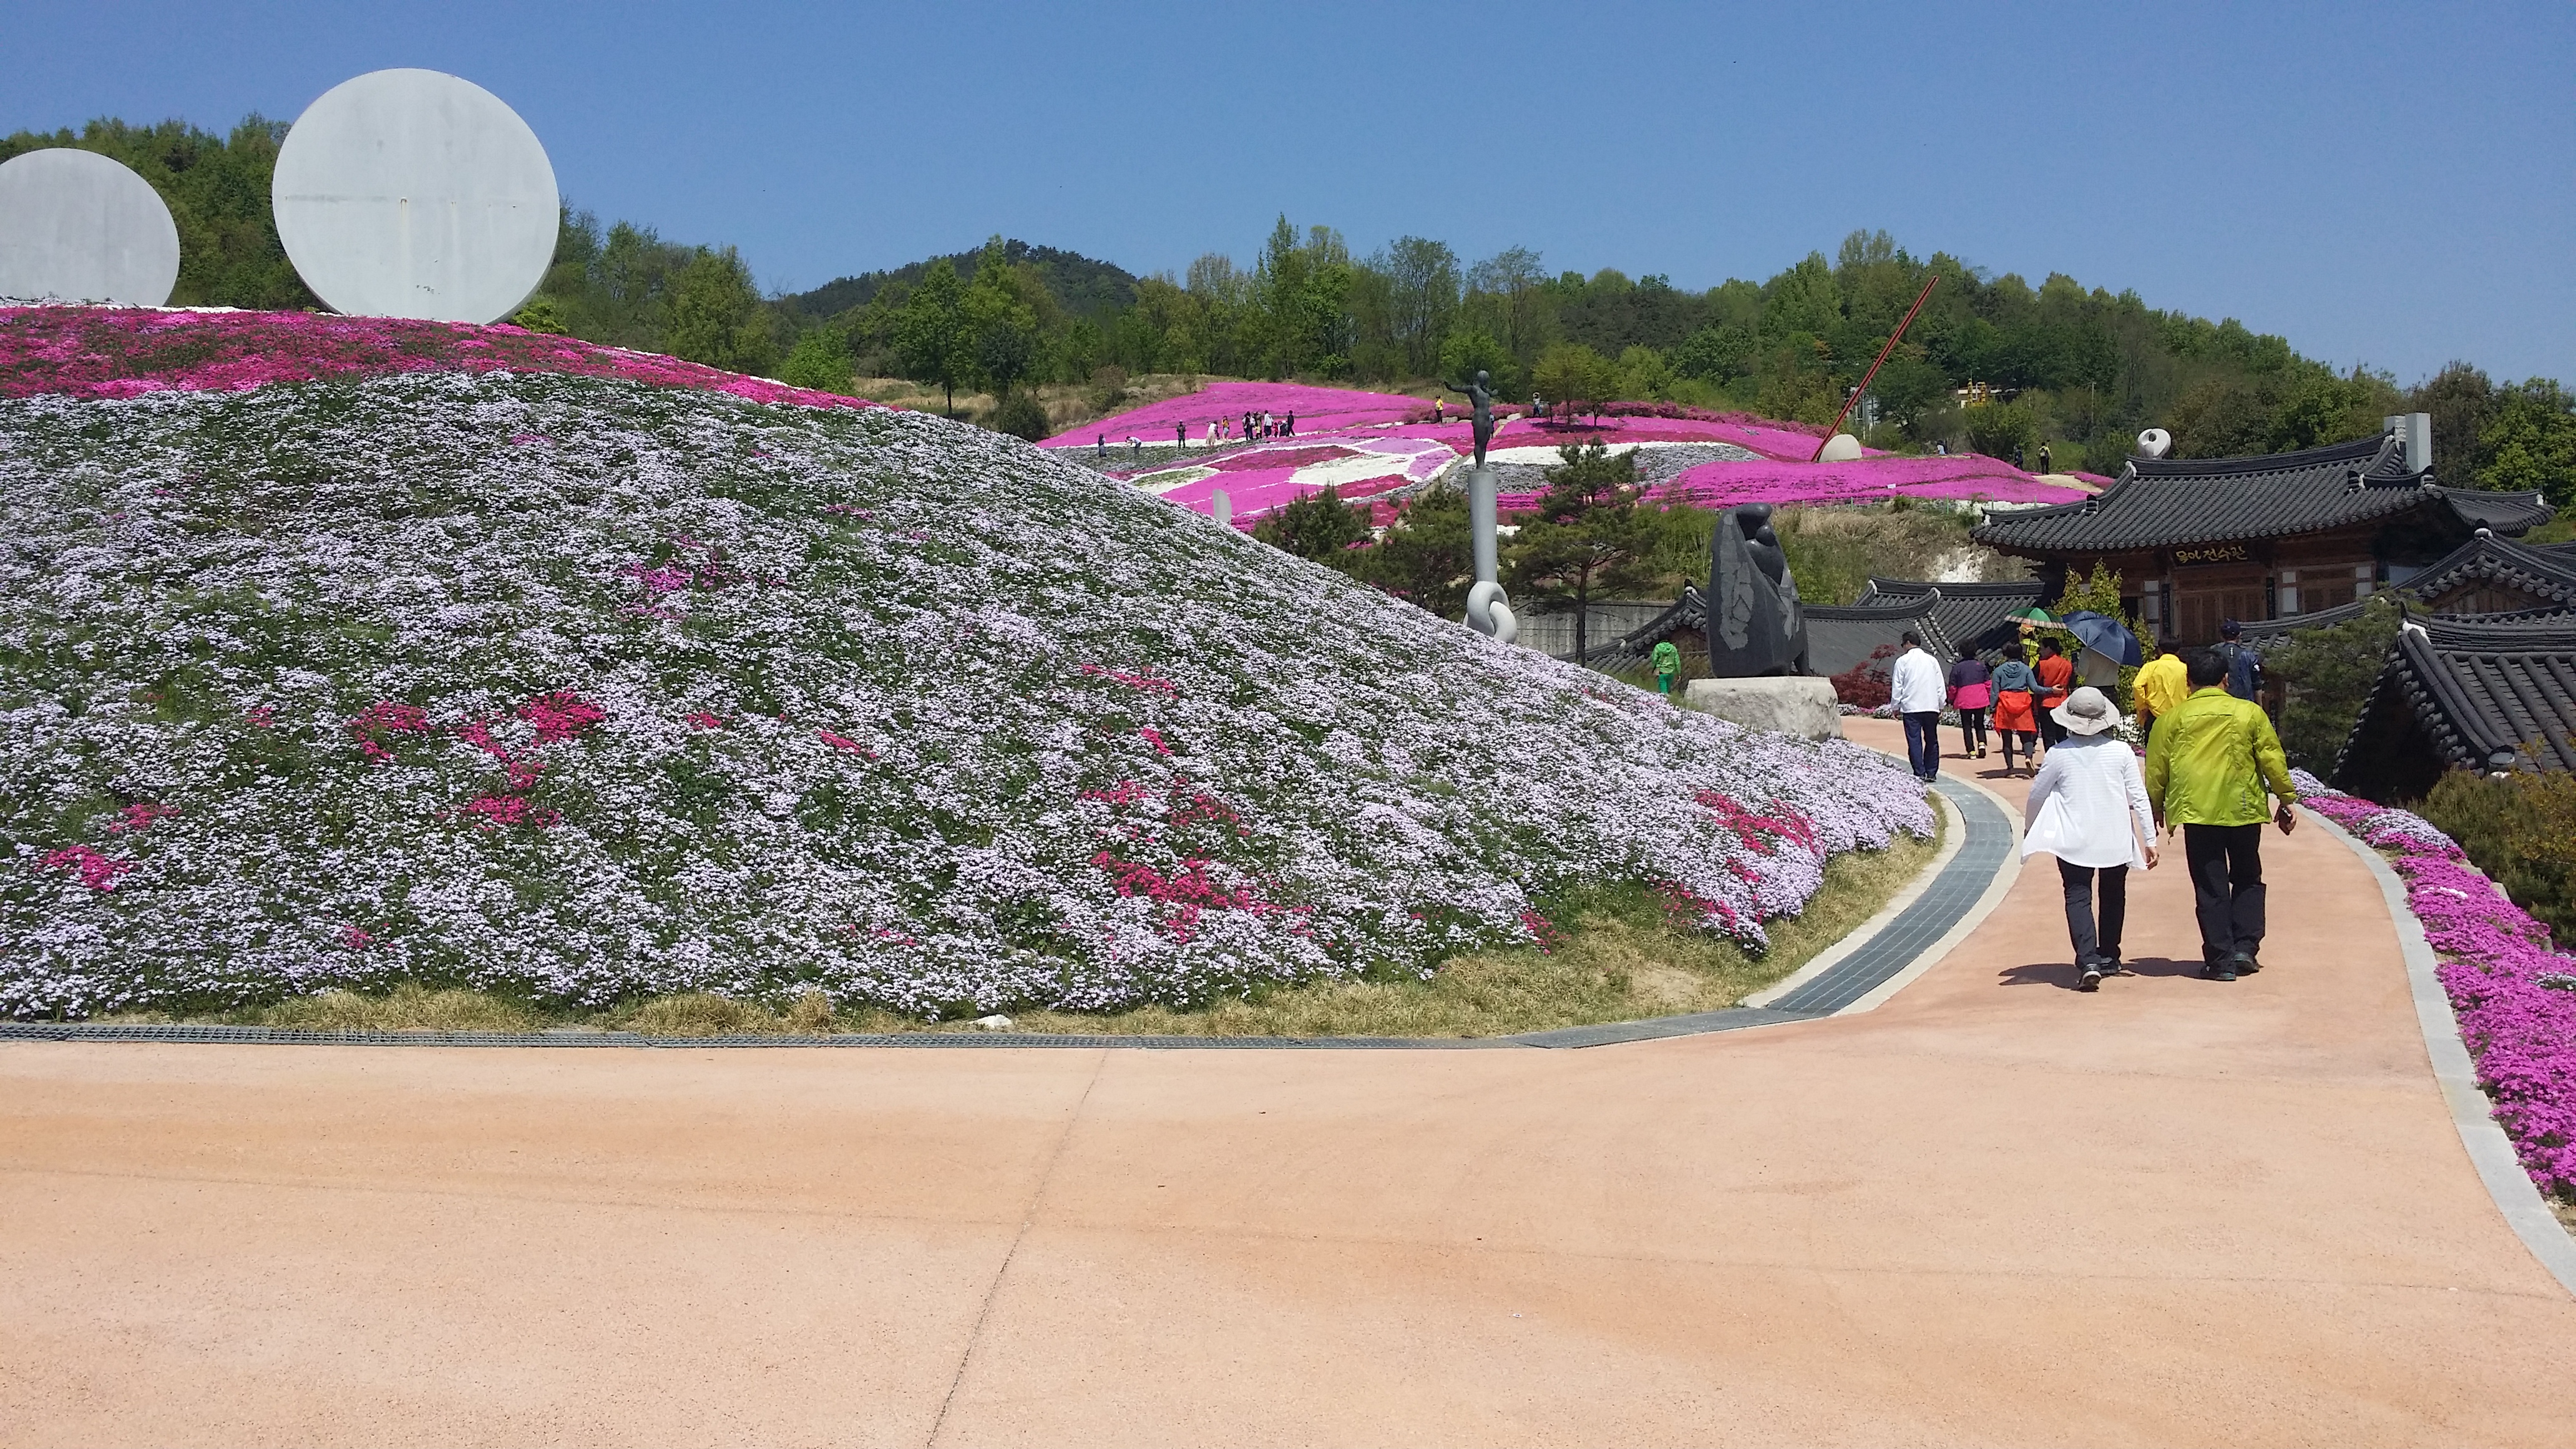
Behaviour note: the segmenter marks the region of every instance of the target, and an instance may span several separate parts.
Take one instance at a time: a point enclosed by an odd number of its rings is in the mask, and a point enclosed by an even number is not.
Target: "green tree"
[[[1032,443],[1044,440],[1054,431],[1046,408],[1034,392],[1026,389],[1012,389],[1002,394],[985,421],[985,426]]]
[[[1551,346],[1541,357],[1532,380],[1535,387],[1550,403],[1565,402],[1575,411],[1598,414],[1602,407],[1617,397],[1622,379],[1618,365],[1588,346],[1577,343],[1562,343]]]
[[[912,381],[940,385],[946,396],[945,412],[953,417],[955,385],[969,378],[974,364],[974,340],[964,304],[964,289],[953,266],[944,257],[931,266],[904,305],[895,323],[895,356],[902,375]]]
[[[1347,570],[1356,567],[1352,547],[1369,539],[1370,529],[1365,517],[1340,499],[1337,489],[1328,486],[1320,491],[1300,497],[1254,527],[1254,537],[1297,556]]]
[[[2486,489],[2541,490],[2552,503],[2563,508],[2576,503],[2576,397],[2551,379],[2533,379],[2501,391],[2493,417],[2480,432],[2477,483]]]
[[[749,272],[731,246],[718,250],[701,249],[672,284],[664,344],[670,354],[734,372],[763,374],[776,358],[767,315]]]
[[[807,329],[800,335],[780,370],[780,380],[793,386],[847,395],[854,385],[854,361],[844,334],[832,325]]]
[[[1560,448],[1561,463],[1544,471],[1549,486],[1533,518],[1523,523],[1512,543],[1508,570],[1512,592],[1538,609],[1573,609],[1577,659],[1587,651],[1588,604],[1597,597],[1615,597],[1644,583],[1640,564],[1656,540],[1640,510],[1635,448],[1613,453],[1598,443]]]
[[[2010,459],[2016,448],[2025,448],[2035,439],[2035,423],[2028,409],[2017,403],[1988,405],[1964,410],[1964,425],[1971,447],[1990,457]]]
[[[274,164],[289,124],[252,114],[222,138],[177,120],[139,127],[114,119],[94,119],[79,131],[19,132],[0,140],[0,162],[39,148],[64,147],[88,150],[118,160],[151,184],[170,210],[181,243],[180,269],[170,298],[173,304],[292,310],[320,306],[286,256],[274,224],[270,195]]]
[[[2394,600],[2376,595],[2356,618],[2331,627],[2297,630],[2262,651],[2266,679],[2282,688],[2284,700],[2279,721],[2279,737],[2290,762],[2322,776],[2330,774],[2336,757],[2355,726],[2366,698],[2379,677],[2396,640],[2402,617]]]
[[[1452,332],[1442,345],[1439,371],[1442,379],[1465,383],[1480,370],[1490,374],[1492,390],[1499,399],[1522,395],[1525,382],[1522,370],[1502,343],[1482,330],[1470,328]]]
[[[1386,531],[1379,543],[1359,553],[1357,568],[1362,580],[1444,618],[1460,619],[1472,574],[1472,535],[1467,499],[1458,489],[1434,488],[1409,503]]]

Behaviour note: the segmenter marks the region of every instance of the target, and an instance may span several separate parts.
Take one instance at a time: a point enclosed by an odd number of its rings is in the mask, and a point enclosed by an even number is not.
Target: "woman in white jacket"
[[[2029,788],[2023,856],[2047,853],[2057,857],[2081,991],[2096,991],[2103,976],[2120,970],[2120,948],[2125,916],[2126,873],[2133,865],[2152,869],[2157,862],[2154,820],[2136,756],[2127,744],[2110,734],[2122,717],[2100,690],[2089,686],[2077,689],[2050,713],[2068,737],[2049,753]]]

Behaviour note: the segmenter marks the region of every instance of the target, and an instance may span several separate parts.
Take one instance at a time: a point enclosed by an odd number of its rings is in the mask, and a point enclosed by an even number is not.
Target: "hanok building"
[[[2485,532],[2516,537],[2552,515],[2541,495],[2446,488],[2435,481],[2429,458],[2429,430],[2418,415],[2378,437],[2283,454],[2221,459],[2132,459],[2115,482],[2084,502],[1992,515],[1971,534],[1980,544],[2039,563],[2044,596],[2058,597],[2068,580],[2106,564],[2121,577],[2124,607],[2171,647],[2215,642],[2222,619],[2275,620],[2337,608],[2414,577]]]
[[[2333,767],[2331,784],[2384,803],[2420,798],[2450,769],[2496,772],[2576,770],[2576,616],[2561,612],[2536,615],[2436,615],[2405,626]]]

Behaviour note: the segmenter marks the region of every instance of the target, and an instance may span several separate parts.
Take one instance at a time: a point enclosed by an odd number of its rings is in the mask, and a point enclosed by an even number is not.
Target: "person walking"
[[[2156,722],[2180,706],[2189,693],[2186,665],[2179,653],[2165,652],[2146,662],[2138,672],[2133,685],[2134,702],[2143,738],[2151,739]]]
[[[1672,685],[1680,666],[1680,655],[1677,647],[1668,639],[1657,643],[1651,653],[1651,659],[1658,678],[1659,693],[1668,699],[1672,691]]]
[[[2151,869],[2158,863],[2155,823],[2137,757],[2127,744],[2110,733],[2120,724],[2120,715],[2101,690],[2087,685],[2074,690],[2055,712],[2066,732],[2062,746],[2052,748],[2031,785],[2025,808],[2024,858],[2044,852],[2057,859],[2079,991],[2096,991],[2103,977],[2120,972],[2127,874],[2132,867]]]
[[[1295,421],[1296,415],[1292,410],[1285,414],[1282,436],[1294,438],[1295,434]]]
[[[1992,668],[1990,678],[1994,696],[1993,729],[1998,738],[2007,775],[2013,770],[2015,745],[2020,745],[2024,769],[2035,769],[2038,762],[2038,728],[2035,717],[2036,678],[2029,665],[2017,657],[2009,656]]]
[[[1900,636],[1905,649],[1891,669],[1890,698],[1903,720],[1909,754],[1914,774],[1928,785],[1939,777],[1937,733],[1943,698],[1943,675],[1938,663],[1923,649],[1920,634],[1909,629]]]
[[[1992,702],[1990,670],[1986,662],[1970,653],[1954,661],[1949,674],[1949,699],[1958,716],[1963,758],[1985,758],[1987,754],[1986,712]]]
[[[1187,441],[1187,424],[1186,419],[1176,420],[1175,426],[1176,432],[1176,452],[1186,453]]]
[[[2039,658],[2032,668],[2040,689],[2037,705],[2040,711],[2037,722],[2043,745],[2052,749],[2064,739],[2064,732],[2055,719],[2053,709],[2064,703],[2074,683],[2075,673],[2073,663],[2066,658],[2054,639],[2043,639],[2038,644]]]
[[[2262,829],[2267,817],[2286,835],[2294,828],[2296,795],[2279,739],[2261,707],[2225,689],[2228,662],[2215,650],[2195,652],[2187,666],[2192,693],[2151,734],[2144,774],[2145,788],[2159,828],[2182,828],[2202,944],[2204,978],[2227,982],[2260,969],[2259,952],[2265,929],[2266,894],[2260,859]],[[2267,813],[2266,790],[2276,802]]]
[[[2226,690],[2236,698],[2257,703],[2265,682],[2259,656],[2255,651],[2241,642],[2241,624],[2233,618],[2221,620],[2221,641],[2214,650],[2226,663]]]
[[[2051,448],[2044,442],[2040,445],[2039,452],[2040,474],[2045,475],[2053,473]]]

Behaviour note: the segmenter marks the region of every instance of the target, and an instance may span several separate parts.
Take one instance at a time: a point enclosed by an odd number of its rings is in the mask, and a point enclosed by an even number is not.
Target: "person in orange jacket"
[[[2065,737],[2065,729],[2055,720],[2052,710],[2065,703],[2073,687],[2075,670],[2072,662],[2065,657],[2054,639],[2042,639],[2038,646],[2040,656],[2033,669],[2040,687],[2037,722],[2044,745],[2053,750]]]

